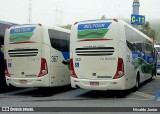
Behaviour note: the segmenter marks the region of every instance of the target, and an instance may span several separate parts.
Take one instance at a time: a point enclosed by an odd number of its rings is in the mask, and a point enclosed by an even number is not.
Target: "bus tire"
[[[137,91],[139,89],[140,81],[140,75],[138,71],[137,75],[135,85],[133,89],[133,91]]]
[[[155,67],[153,70],[153,76],[155,76],[156,78],[157,72],[156,68]]]
[[[155,75],[154,76],[155,73],[154,72],[156,71],[152,70],[152,74],[151,79],[152,80]]]
[[[155,70],[153,68],[152,73],[152,75],[150,79],[151,81],[155,75],[156,77],[155,72]]]

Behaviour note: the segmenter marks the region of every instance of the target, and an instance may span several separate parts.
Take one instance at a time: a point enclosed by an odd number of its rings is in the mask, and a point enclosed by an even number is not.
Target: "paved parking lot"
[[[160,89],[160,77],[154,77],[153,80],[148,81],[142,84],[138,91],[130,91],[132,90],[124,91],[95,91],[79,89],[74,89],[69,86],[64,87],[48,88],[39,89],[37,88],[19,88],[9,87],[5,88],[6,90],[1,91],[0,94],[0,107],[5,107],[3,106],[12,107],[160,107],[160,94],[156,92]],[[154,100],[154,99],[157,93],[158,95],[158,99]]]

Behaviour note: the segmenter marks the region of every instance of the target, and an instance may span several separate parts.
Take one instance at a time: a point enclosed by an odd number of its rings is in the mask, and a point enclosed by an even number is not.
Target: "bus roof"
[[[81,23],[91,21],[118,21],[118,19],[94,19],[92,20],[88,20],[80,21],[77,23]]]

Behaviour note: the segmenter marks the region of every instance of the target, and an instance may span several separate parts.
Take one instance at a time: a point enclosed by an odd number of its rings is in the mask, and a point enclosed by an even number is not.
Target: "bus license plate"
[[[90,82],[90,85],[93,86],[99,86],[99,82]]]
[[[20,84],[27,84],[27,80],[19,80]]]

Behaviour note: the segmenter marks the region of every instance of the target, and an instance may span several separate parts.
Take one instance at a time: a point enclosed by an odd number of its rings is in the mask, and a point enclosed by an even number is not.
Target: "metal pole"
[[[133,14],[139,14],[139,9],[140,5],[139,0],[133,0],[133,6],[132,4],[133,10]],[[138,25],[134,24],[132,25],[133,27],[138,29]]]

